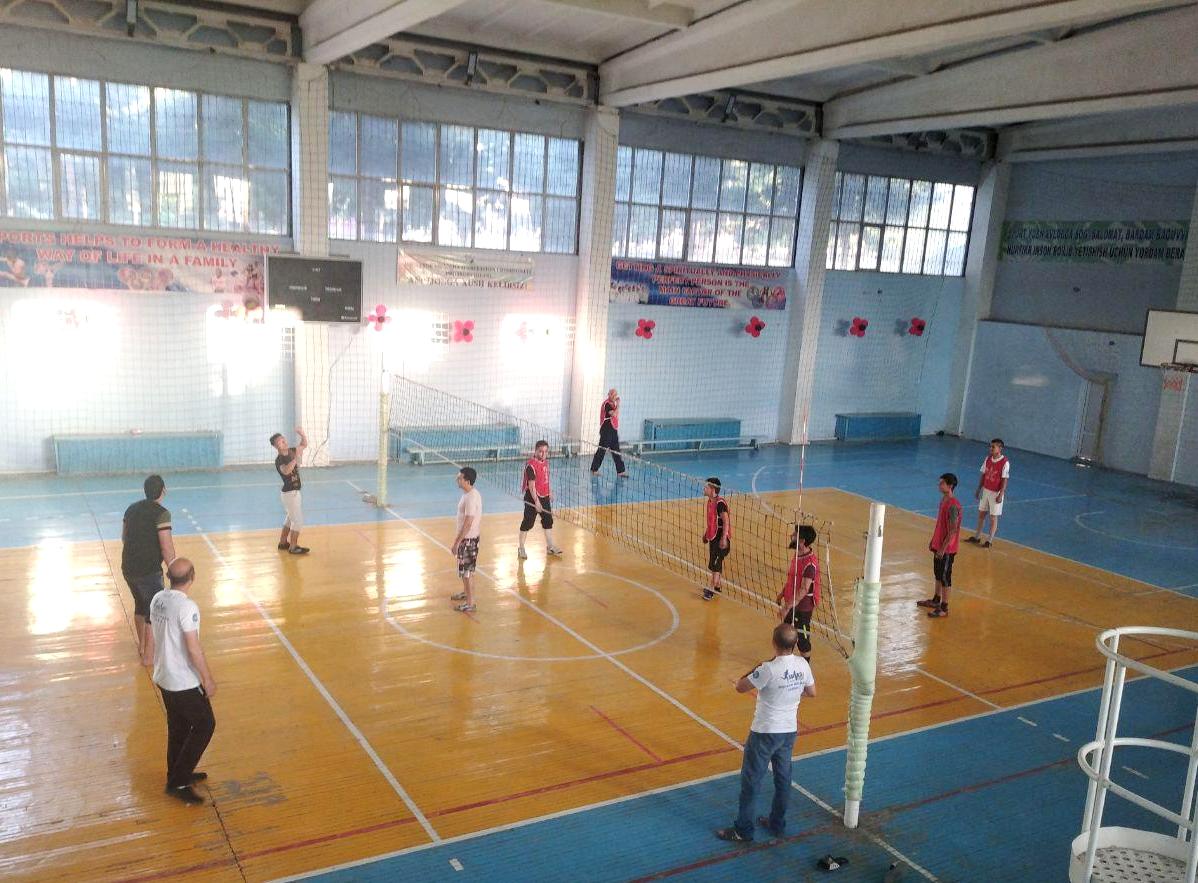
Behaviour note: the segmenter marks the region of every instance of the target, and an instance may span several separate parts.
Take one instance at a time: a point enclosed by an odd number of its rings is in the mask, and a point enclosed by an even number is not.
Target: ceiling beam
[[[828,102],[824,108],[824,135],[833,138],[855,138],[941,128],[1006,125],[1036,121],[1198,103],[1198,54],[1195,50],[1195,37],[1198,33],[1198,5],[1187,6],[1074,35],[1067,40],[980,59],[919,78],[872,88]]]
[[[694,20],[694,12],[691,8],[673,3],[642,0],[542,0],[551,4],[565,6],[627,20],[632,20],[674,28],[685,28]]]
[[[951,3],[897,3],[892,0],[799,0],[748,0],[677,31],[610,59],[600,66],[601,102],[618,106],[790,77],[854,65],[927,54],[963,45],[1177,6],[1193,0],[955,0]]]
[[[414,27],[462,4],[466,0],[356,0],[352,4],[339,0],[314,0],[300,16],[300,23],[303,34],[304,61],[317,64],[329,64],[373,43]]]
[[[1169,108],[1080,118],[1068,120],[1026,124],[1009,128],[1000,133],[996,155],[998,159],[1013,162],[1056,160],[1082,157],[1186,151],[1198,148],[1198,104],[1183,108]]]

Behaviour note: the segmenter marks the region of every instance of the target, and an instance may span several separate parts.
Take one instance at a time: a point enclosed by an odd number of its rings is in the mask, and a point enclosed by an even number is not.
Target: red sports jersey
[[[1003,472],[1008,462],[1008,457],[1002,456],[997,461],[988,456],[984,462],[982,484],[984,489],[992,491],[998,491],[1002,489]]]
[[[803,574],[809,566],[814,568],[814,576],[810,594],[805,598],[799,598],[797,605],[800,609],[813,609],[820,601],[819,559],[814,549],[813,549],[804,555],[792,557],[788,575],[783,590],[783,603],[788,607],[796,606],[796,596],[799,590]]]
[[[726,507],[724,518],[727,519],[727,527],[726,536],[730,541],[732,534],[732,527],[729,510],[723,496],[717,496],[708,500],[707,507],[707,525],[704,540],[709,542],[715,539],[720,535],[717,508],[720,503]]]
[[[613,429],[618,429],[618,416],[617,405],[606,398],[601,405],[600,414],[600,427],[601,431],[604,423],[610,422]]]
[[[534,457],[528,460],[523,476],[522,491],[528,491],[530,482],[528,474],[528,469],[532,470],[534,474],[533,484],[538,497],[550,497],[550,481],[548,460],[542,461]]]
[[[929,547],[934,553],[939,553],[942,545],[948,533],[949,511],[955,508],[957,525],[952,535],[945,550],[948,553],[957,553],[959,546],[959,534],[961,522],[961,503],[953,496],[948,496],[941,500],[934,530]]]

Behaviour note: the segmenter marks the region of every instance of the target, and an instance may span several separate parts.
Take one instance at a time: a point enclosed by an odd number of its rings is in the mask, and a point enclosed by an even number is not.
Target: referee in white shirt
[[[216,688],[199,641],[200,610],[188,594],[195,577],[194,565],[186,558],[176,558],[167,569],[170,586],[154,595],[150,605],[150,631],[146,658],[152,660],[154,681],[161,691],[167,715],[168,732],[166,793],[188,804],[201,804],[205,801],[193,790],[192,785],[207,778],[206,773],[196,771],[196,766],[214,734],[215,722],[210,700]]]

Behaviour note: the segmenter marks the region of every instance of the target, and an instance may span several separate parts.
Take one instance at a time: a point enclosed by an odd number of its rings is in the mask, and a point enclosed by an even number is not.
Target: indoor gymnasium
[[[842,881],[846,883],[1195,883],[1198,855],[1198,249],[1186,244],[1198,220],[1198,3],[1187,0],[385,0],[0,0],[0,878],[16,881]]]

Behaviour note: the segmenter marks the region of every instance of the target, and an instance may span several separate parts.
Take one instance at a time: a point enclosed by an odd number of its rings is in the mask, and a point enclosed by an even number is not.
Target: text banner
[[[710,308],[739,308],[757,310],[783,310],[786,305],[785,270],[748,268],[616,259],[612,263],[610,300],[615,303],[637,303],[655,305]]]
[[[522,290],[530,287],[533,270],[533,258],[521,255],[481,254],[470,252],[415,252],[401,249],[398,260],[398,282],[409,284],[459,286],[498,289]]]
[[[1003,224],[1000,259],[1016,261],[1055,261],[1120,264],[1137,263],[1180,264],[1184,258],[1189,224],[1185,221],[1008,221]]]

